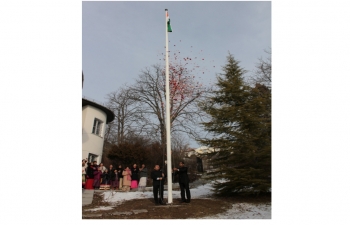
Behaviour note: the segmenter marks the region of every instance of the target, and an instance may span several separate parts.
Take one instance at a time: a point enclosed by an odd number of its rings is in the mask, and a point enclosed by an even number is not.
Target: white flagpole
[[[170,102],[169,81],[169,68],[168,47],[168,39],[167,18],[167,14],[168,10],[166,9],[165,8],[166,20],[165,26],[166,38],[166,55],[165,53],[166,63],[166,127],[167,147],[167,169],[168,197],[168,204],[170,204],[173,202],[172,195],[172,184],[171,157],[171,139],[170,132],[171,128],[170,121]]]

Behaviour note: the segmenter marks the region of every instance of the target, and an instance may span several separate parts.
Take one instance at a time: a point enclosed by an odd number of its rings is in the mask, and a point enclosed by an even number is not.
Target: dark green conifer
[[[202,109],[210,115],[210,121],[203,123],[205,130],[212,134],[212,137],[200,140],[202,144],[219,150],[212,159],[213,166],[217,169],[212,173],[215,177],[224,179],[214,185],[216,193],[221,196],[246,195],[266,193],[270,193],[271,187],[271,90],[262,84],[256,84],[254,88],[246,85],[243,79],[244,70],[240,68],[237,62],[230,53],[227,59],[227,63],[223,68],[223,73],[217,77],[216,89],[209,100],[201,104]]]

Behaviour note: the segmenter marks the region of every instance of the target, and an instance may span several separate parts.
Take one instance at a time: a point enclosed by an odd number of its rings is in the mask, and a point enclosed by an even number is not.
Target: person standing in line
[[[147,181],[147,175],[148,171],[146,167],[145,168],[145,164],[142,164],[141,168],[139,169],[140,173],[139,191],[143,190],[141,191],[144,192],[145,190],[146,185]]]
[[[83,166],[85,170],[85,174],[87,171],[88,163],[87,159],[83,159],[82,162],[84,163]]]
[[[134,189],[138,187],[139,173],[139,169],[136,164],[133,164],[133,167],[131,171],[132,172],[131,177],[131,187],[129,188]]]
[[[102,173],[106,170],[106,168],[103,163],[100,163],[99,166]]]
[[[167,169],[166,163],[164,167],[165,168],[160,168],[160,170],[162,173],[163,178],[161,182],[160,181],[161,185],[161,190],[160,188],[161,192],[161,196],[162,196],[161,198],[163,202],[164,190],[164,186],[167,181],[167,171],[166,167]]]
[[[115,177],[114,176],[113,172],[115,169],[113,165],[111,163],[108,170],[108,181],[109,187],[111,190],[113,186],[112,182],[113,183],[111,179]]]
[[[85,162],[83,159],[82,166],[82,188],[84,188],[86,180],[86,172],[85,167],[86,169]]]
[[[190,203],[191,197],[189,186],[189,180],[187,172],[187,167],[185,167],[184,162],[180,161],[179,166],[179,168],[174,168],[174,176],[179,175],[179,184],[181,191],[181,202],[183,202]],[[186,189],[186,193],[187,201],[185,198],[185,191]]]
[[[115,171],[117,170],[112,167],[111,171],[110,169],[108,175],[110,187],[111,191],[112,190],[115,188],[116,190],[116,185],[117,175]]]
[[[113,188],[116,190],[118,190],[119,186],[118,188],[119,183],[119,179],[117,169],[115,169],[114,172],[115,176],[115,180],[113,184]]]
[[[98,164],[97,166],[97,161],[93,161],[93,165],[96,169],[97,172]]]
[[[93,179],[94,177],[94,173],[95,169],[91,163],[88,163],[88,165],[86,173],[86,178],[89,179]]]
[[[122,190],[124,191],[128,191],[130,190],[131,182],[131,171],[128,166],[124,169],[124,170],[122,174],[123,176],[123,186]]]
[[[85,189],[93,189],[94,177],[94,171],[95,167],[90,163],[88,163],[88,166],[86,172],[86,178]]]
[[[109,176],[109,172],[107,168],[103,173],[101,177],[102,177],[102,182],[100,186],[100,190],[109,190],[110,188],[109,182],[108,180]]]
[[[100,163],[98,167],[100,168],[102,174],[103,174],[106,169],[106,167],[102,164],[104,163]],[[102,183],[102,176],[101,174],[101,178],[100,183]]]
[[[163,194],[162,196],[163,191],[161,190],[163,185],[162,186],[161,182],[164,182],[164,174],[160,171],[160,167],[157,163],[157,165],[155,165],[154,169],[151,173],[151,177],[153,181],[153,193],[154,197],[155,205],[162,204],[160,205],[165,205],[164,201],[163,200]],[[159,197],[158,199],[158,195],[159,193]]]
[[[100,188],[101,178],[102,173],[99,166],[98,168],[97,166],[97,170],[94,171],[94,181],[93,185],[94,189],[98,189]]]
[[[114,171],[115,169],[113,165],[110,165],[108,171],[111,172],[109,171]]]
[[[123,184],[123,174],[122,176],[123,170],[122,165],[119,165],[117,169],[119,181],[119,190],[122,190]]]

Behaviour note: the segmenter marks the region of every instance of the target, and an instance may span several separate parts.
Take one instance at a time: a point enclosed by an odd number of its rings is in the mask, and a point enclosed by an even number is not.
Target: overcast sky
[[[163,63],[161,53],[165,54],[165,9],[168,9],[173,32],[169,34],[169,47],[170,55],[177,53],[180,57],[192,57],[190,67],[200,66],[194,73],[203,84],[209,85],[216,81],[215,75],[221,72],[221,68],[226,62],[226,58],[229,51],[240,62],[242,67],[246,70],[249,76],[255,68],[255,65],[260,57],[266,57],[264,50],[271,48],[271,2],[82,2],[82,67],[84,74],[84,87],[82,92],[84,96],[102,103],[106,102],[106,94],[117,90],[124,84],[132,84],[139,75],[141,70],[158,63]]]
[[[270,3],[256,2],[238,3],[234,2],[216,3],[216,7],[204,7],[206,3],[198,2],[196,8],[187,2],[169,3],[96,3],[111,5],[104,9],[79,0],[43,1],[33,0],[1,1],[0,14],[0,67],[1,137],[0,148],[5,153],[2,168],[12,168],[14,155],[16,164],[25,165],[29,162],[40,163],[41,167],[52,168],[52,161],[63,161],[66,166],[60,167],[60,173],[72,174],[72,167],[78,168],[81,157],[81,69],[86,75],[84,94],[104,101],[104,96],[127,81],[132,82],[142,68],[157,62],[157,55],[164,45],[164,9],[168,8],[174,32],[169,35],[171,43],[181,41],[183,50],[192,46],[198,51],[203,50],[206,59],[212,58],[216,64],[224,64],[227,51],[231,51],[247,70],[271,43]],[[344,178],[349,176],[343,165],[349,165],[350,90],[349,85],[350,20],[349,1],[297,1],[273,0],[273,32],[273,97],[272,101],[273,191],[273,219],[270,224],[297,224],[302,220],[309,224],[350,224],[348,213],[349,195],[344,195],[350,188],[350,182],[344,182]],[[52,223],[52,218],[58,223],[65,223],[68,219],[76,224],[86,223],[81,218],[81,195],[73,191],[62,191],[66,185],[52,185],[47,189],[39,189],[34,185],[27,185],[25,192],[21,185],[11,185],[12,193],[0,192],[3,207],[1,220],[11,224],[32,221],[41,224]],[[332,177],[333,183],[339,184],[329,198],[318,198],[329,192],[324,184],[324,176]],[[47,183],[57,183],[57,176],[52,176],[52,170],[40,170]],[[77,181],[77,175],[65,176],[65,183],[72,184]],[[22,183],[32,183],[31,176],[21,176]],[[237,224],[253,224],[257,221],[245,221],[235,220]],[[336,205],[338,210],[331,210],[325,205]],[[35,207],[28,207],[28,202],[36,202]],[[55,210],[46,207],[55,202]],[[285,193],[298,193],[298,198],[294,196]],[[206,76],[213,78],[216,71]],[[287,176],[290,182],[283,182]],[[14,196],[22,202],[14,201]],[[225,224],[232,221],[219,221]],[[179,223],[168,220],[170,224]],[[129,61],[122,62],[122,57]]]

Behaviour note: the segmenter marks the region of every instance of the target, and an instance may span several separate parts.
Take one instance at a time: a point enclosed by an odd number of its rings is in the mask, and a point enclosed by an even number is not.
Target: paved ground
[[[83,207],[85,205],[87,205],[92,203],[93,196],[94,194],[94,190],[92,190],[82,189],[82,203]]]

